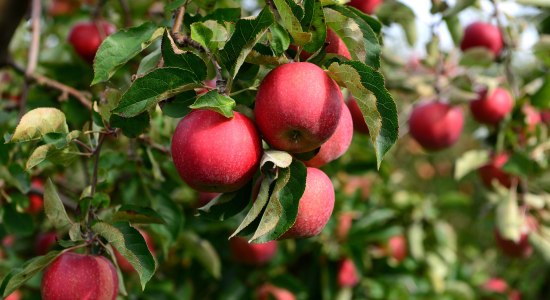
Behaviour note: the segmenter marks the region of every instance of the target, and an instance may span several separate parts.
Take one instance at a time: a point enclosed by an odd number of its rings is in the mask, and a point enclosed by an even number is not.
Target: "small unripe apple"
[[[319,152],[311,159],[304,162],[306,166],[319,168],[343,155],[348,149],[351,143],[353,135],[353,121],[349,110],[344,102],[342,102],[342,113],[337,127],[334,133],[325,143],[321,145]]]
[[[22,298],[22,293],[18,290],[15,291],[5,298],[5,300],[21,300]]]
[[[354,7],[360,10],[366,14],[372,14],[376,9],[383,1],[381,0],[352,0],[347,4]]]
[[[44,255],[47,253],[56,245],[57,241],[57,233],[55,232],[48,232],[44,233],[40,233],[37,237],[35,241],[35,253],[38,255]]]
[[[503,38],[501,32],[498,27],[488,23],[480,22],[475,22],[466,27],[460,47],[464,51],[468,50],[468,49],[477,47],[481,47],[485,48],[490,51],[496,56],[500,54],[503,47]]]
[[[500,153],[492,157],[489,163],[485,165],[478,169],[478,173],[483,183],[487,188],[492,189],[493,187],[492,180],[497,180],[503,187],[511,188],[513,176],[503,171],[502,168],[505,165],[509,158],[509,155],[506,153]]]
[[[334,206],[335,195],[334,188],[330,179],[326,174],[319,169],[308,167],[307,171],[305,191],[299,201],[297,217],[293,226],[285,233],[281,237],[281,239],[292,238],[308,238],[319,234],[324,228],[331,216]]]
[[[354,130],[360,133],[368,135],[369,134],[369,130],[359,106],[356,101],[353,97],[350,97],[348,102],[347,104],[350,111],[352,117]]]
[[[478,98],[470,103],[470,109],[475,120],[483,124],[496,125],[512,111],[514,103],[513,98],[507,90],[501,88],[497,88],[489,95],[487,95],[487,90],[481,91]]]
[[[256,244],[250,243],[245,239],[241,237],[234,237],[230,239],[230,249],[233,259],[237,262],[249,265],[253,265],[258,266],[263,265],[270,261],[275,255],[277,251],[277,241],[272,241],[261,244]]]
[[[29,206],[28,206],[26,211],[32,214],[36,214],[42,211],[43,209],[44,202],[42,194],[31,192],[28,197],[29,199]],[[31,181],[31,188],[33,188],[44,191],[43,190],[44,184],[41,178],[33,178]]]
[[[354,263],[350,258],[345,258],[347,259],[342,260],[339,267],[338,276],[338,283],[339,287],[354,287],[359,281],[359,277],[358,273]]]
[[[115,300],[118,293],[118,278],[115,268],[111,262],[104,257],[100,256],[86,255],[69,252],[66,252],[55,259],[53,263],[45,270],[41,285],[41,294],[43,300],[62,300],[77,299],[100,300]]]
[[[454,107],[448,104],[437,101],[432,101],[418,105],[414,108],[410,116],[409,123],[409,131],[413,138],[425,149],[434,151],[448,148],[457,142],[461,135],[464,123],[464,117],[461,107]]]
[[[257,299],[260,300],[296,300],[296,298],[292,292],[286,289],[275,286],[267,283],[258,288],[257,293]]]
[[[92,63],[95,57],[97,51],[104,38],[112,34],[116,31],[116,27],[112,24],[105,21],[91,22],[81,22],[74,25],[69,34],[68,40],[78,55],[87,62]]]
[[[281,65],[272,70],[263,80],[258,90],[254,112],[258,126],[264,138],[273,148],[293,153],[301,153],[311,151],[319,147],[332,136],[336,129],[341,113],[342,94],[336,82],[327,75],[319,66],[306,62],[298,62]]]
[[[191,187],[198,191],[205,192],[231,192],[239,189],[251,180],[258,167],[262,153],[261,142],[258,131],[251,120],[239,112],[234,112],[233,118],[227,118],[216,112],[209,110],[194,110],[180,121],[172,137],[171,152],[175,166],[183,180]]]
[[[135,271],[135,269],[134,268],[127,259],[120,254],[114,247],[113,249],[118,265],[123,272],[130,273]],[[143,237],[151,254],[154,256],[156,255],[153,240],[148,233],[141,229],[137,229]]]
[[[533,249],[529,241],[529,235],[532,230],[535,230],[537,225],[535,219],[531,217],[526,217],[525,222],[520,230],[520,237],[518,241],[509,240],[504,238],[500,233],[496,227],[494,231],[495,240],[498,246],[503,253],[511,257],[520,258],[524,258],[528,257],[533,253]]]
[[[402,235],[397,235],[390,238],[387,243],[387,255],[394,259],[399,263],[403,261],[407,256],[408,249],[407,245],[407,241],[405,237]]]

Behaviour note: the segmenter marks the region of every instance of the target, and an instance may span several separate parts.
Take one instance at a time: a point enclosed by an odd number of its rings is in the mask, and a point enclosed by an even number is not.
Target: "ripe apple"
[[[409,123],[409,131],[413,138],[425,149],[434,151],[448,148],[458,141],[461,135],[464,123],[464,117],[461,107],[454,107],[448,104],[437,101],[431,101],[419,105],[414,108],[410,116]]]
[[[328,45],[326,46],[325,51],[328,54],[337,54],[351,60],[351,56],[349,51],[343,40],[331,29],[327,27],[327,33],[325,41]],[[303,50],[300,54],[300,59],[304,61],[308,59],[312,54]],[[297,47],[292,44],[289,48],[297,52]]]
[[[527,217],[524,225],[522,226],[520,234],[520,239],[516,242],[512,240],[506,240],[495,227],[494,233],[495,239],[498,246],[503,253],[511,257],[520,258],[524,258],[528,257],[533,253],[533,249],[529,241],[529,235],[532,230],[536,230],[536,222],[532,217]]]
[[[238,112],[234,112],[234,117],[227,118],[216,112],[209,110],[194,110],[182,119],[179,123],[172,138],[171,151],[174,163],[181,177],[190,187],[202,192],[231,192],[239,189],[251,180],[258,167],[262,153],[260,136],[253,122],[244,115]]]
[[[267,283],[259,287],[257,291],[257,299],[260,300],[295,300],[296,298],[292,292],[286,289],[278,287],[268,283]]]
[[[352,287],[356,285],[359,281],[359,276],[357,270],[353,261],[349,258],[345,258],[345,259],[341,261],[339,268],[338,275],[338,283],[339,287]]]
[[[491,95],[487,95],[487,90],[481,91],[479,94],[478,98],[470,103],[470,109],[475,120],[483,124],[496,125],[512,111],[514,103],[513,98],[507,90],[500,88],[496,88]]]
[[[407,242],[406,238],[402,235],[397,235],[392,237],[388,240],[386,248],[387,250],[387,255],[394,259],[399,263],[403,261],[407,256]]]
[[[114,247],[113,249],[118,265],[122,271],[129,273],[133,272],[136,270],[134,268],[125,257],[123,257]],[[154,256],[156,255],[153,240],[148,233],[141,229],[138,229],[139,233],[140,232],[144,239],[150,252]]]
[[[519,291],[512,289],[511,291],[506,281],[500,278],[498,278],[494,277],[489,279],[482,285],[482,289],[488,292],[505,295],[507,294],[507,299],[510,300],[521,300],[521,295]]]
[[[277,241],[272,241],[261,244],[256,244],[250,243],[245,239],[241,237],[234,237],[230,239],[230,249],[233,259],[238,262],[249,265],[254,265],[258,266],[263,265],[270,261],[275,255],[277,251]]]
[[[319,234],[327,223],[332,213],[334,206],[335,194],[333,185],[329,177],[319,169],[308,167],[307,171],[305,191],[299,201],[297,217],[295,223],[287,232],[282,235],[280,239],[293,238],[308,238]]]
[[[22,298],[22,293],[18,290],[15,291],[5,298],[5,300],[21,300]]]
[[[31,192],[28,197],[29,197],[29,206],[28,206],[26,211],[32,214],[36,214],[42,211],[44,203],[42,194]],[[37,189],[43,191],[44,183],[42,179],[40,178],[33,178],[31,181],[31,188]]]
[[[382,0],[352,0],[347,4],[354,7],[360,10],[366,14],[372,14],[376,9],[382,2]]]
[[[525,122],[527,126],[527,128],[526,126],[528,132],[532,132],[536,130],[537,125],[541,123],[542,122],[542,118],[540,112],[532,106],[528,105],[524,105],[522,108],[522,111],[525,116]]]
[[[336,236],[339,241],[346,241],[348,236],[349,230],[351,229],[353,220],[355,216],[356,215],[352,212],[343,212],[338,216],[338,220],[336,230]]]
[[[68,42],[72,45],[76,52],[81,58],[90,63],[93,63],[94,58],[97,51],[104,38],[112,34],[116,31],[116,27],[112,24],[105,21],[91,22],[81,22],[74,25],[69,33]]]
[[[35,241],[35,253],[38,255],[44,255],[47,253],[56,245],[57,241],[57,233],[55,232],[48,232],[44,233],[39,233]]]
[[[304,162],[306,166],[318,168],[342,156],[349,148],[353,135],[353,121],[349,110],[344,102],[342,102],[342,113],[335,132],[321,147],[318,153],[311,159]]]
[[[550,125],[550,110],[546,109],[546,110],[541,111],[540,115],[541,117],[541,121],[545,123],[546,125]]]
[[[49,5],[48,8],[48,14],[53,17],[57,16],[68,15],[72,14],[80,5],[79,1],[77,0],[52,0]]]
[[[490,51],[496,56],[500,54],[503,47],[503,38],[501,32],[498,27],[488,23],[480,22],[474,22],[466,27],[462,41],[460,46],[463,52],[471,48],[480,47],[485,48]]]
[[[217,86],[217,80],[215,77],[214,79],[203,81],[204,85],[213,89],[215,89]],[[198,88],[195,90],[198,96],[206,93],[211,90],[207,88]]]
[[[362,113],[356,101],[353,97],[350,97],[348,102],[347,104],[351,114],[353,122],[353,126],[356,131],[360,133],[368,135],[369,134],[369,130]]]
[[[263,80],[259,87],[254,110],[258,126],[265,140],[274,148],[293,153],[301,153],[311,151],[319,147],[332,136],[336,129],[341,113],[342,94],[337,84],[319,67],[306,61],[281,65],[272,70]]]
[[[483,183],[487,188],[492,189],[493,187],[492,180],[497,180],[503,187],[511,188],[513,176],[503,171],[502,168],[505,165],[509,158],[509,155],[506,153],[500,153],[492,157],[489,163],[485,165],[478,169],[478,173]]]
[[[45,270],[41,285],[42,300],[86,299],[93,300],[115,300],[118,293],[118,278],[115,268],[111,262],[104,257],[100,256],[86,255],[68,252],[61,255]]]

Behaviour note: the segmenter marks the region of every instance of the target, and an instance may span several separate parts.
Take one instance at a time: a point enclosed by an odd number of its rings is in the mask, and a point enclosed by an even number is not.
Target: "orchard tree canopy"
[[[0,146],[0,299],[278,299],[442,299],[550,299],[550,2],[542,0],[350,0],[202,0],[0,0],[0,127],[4,138]]]

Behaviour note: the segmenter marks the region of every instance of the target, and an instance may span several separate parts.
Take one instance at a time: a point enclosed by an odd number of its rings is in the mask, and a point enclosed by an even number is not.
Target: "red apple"
[[[348,236],[349,230],[351,229],[353,220],[355,215],[353,212],[342,212],[338,217],[338,221],[336,229],[336,235],[339,241],[346,241]]]
[[[356,268],[354,263],[349,257],[341,261],[338,273],[338,283],[339,287],[354,287],[359,281],[359,276]]]
[[[230,249],[233,259],[238,262],[249,265],[254,265],[258,266],[263,265],[270,261],[275,255],[277,251],[277,241],[272,241],[261,244],[256,244],[250,243],[245,239],[241,237],[234,237],[230,239]]]
[[[104,257],[100,256],[86,255],[69,252],[66,252],[60,256],[45,270],[41,285],[42,300],[68,300],[77,299],[100,300],[115,300],[118,293],[118,279],[116,271],[112,263]]]
[[[234,112],[233,118],[227,118],[216,112],[209,110],[195,110],[183,118],[179,123],[172,138],[171,151],[174,163],[182,179],[191,187],[202,192],[231,192],[239,189],[251,180],[258,167],[262,153],[261,142],[259,135],[253,122],[240,112]]]
[[[68,15],[72,14],[80,5],[79,1],[77,0],[52,0],[48,7],[48,14],[53,17],[57,16]]]
[[[22,299],[22,293],[18,290],[15,291],[5,298],[5,300],[18,300]]]
[[[343,40],[331,29],[327,27],[327,33],[325,41],[328,45],[326,46],[325,51],[328,54],[337,54],[351,60],[351,56],[349,51]],[[303,50],[300,54],[300,59],[304,61],[308,59],[312,54]],[[297,47],[291,44],[290,48],[297,52]]]
[[[319,168],[343,155],[349,149],[353,135],[353,123],[351,115],[347,107],[343,101],[342,104],[342,113],[337,127],[334,133],[321,147],[318,153],[311,159],[305,162],[306,166]]]
[[[545,123],[546,125],[550,125],[550,110],[546,109],[546,110],[541,111],[540,115],[541,117],[541,121]]]
[[[257,291],[257,299],[260,300],[295,300],[296,298],[292,292],[286,289],[281,288],[267,283],[267,284],[262,285]]]
[[[522,107],[522,111],[525,116],[525,122],[527,126],[527,130],[528,132],[532,132],[536,130],[537,125],[541,123],[542,122],[542,118],[540,112],[533,107],[529,105],[525,105]]]
[[[306,185],[305,190],[299,202],[296,220],[293,226],[285,233],[281,237],[281,239],[290,238],[308,238],[319,234],[327,223],[332,213],[334,206],[335,194],[333,185],[329,177],[319,169],[307,167]]]
[[[204,81],[204,85],[210,88],[215,89],[217,86],[217,79],[215,78],[213,79]],[[198,88],[194,90],[196,91],[197,95],[201,95],[206,93],[210,91],[210,89],[206,88]]]
[[[511,188],[513,176],[503,171],[502,168],[505,165],[509,158],[509,155],[506,153],[500,153],[492,157],[489,163],[485,165],[478,169],[478,173],[484,185],[488,188],[492,189],[493,185],[493,180],[497,180],[503,187]]]
[[[511,290],[508,294],[508,299],[511,300],[521,300],[521,293],[517,290]]]
[[[358,9],[367,14],[372,14],[376,9],[382,2],[382,0],[352,0],[347,4],[354,7]]]
[[[406,238],[402,235],[398,235],[390,238],[387,243],[387,255],[394,259],[398,262],[402,262],[407,256],[407,242]]]
[[[336,129],[341,113],[342,94],[337,84],[319,67],[306,61],[281,65],[272,70],[263,80],[258,90],[254,112],[258,126],[265,140],[274,148],[293,153],[301,153],[311,151],[319,147],[332,136]]]
[[[533,231],[536,225],[531,223],[532,221],[528,218],[525,224],[521,229],[520,238],[517,242],[512,240],[506,240],[495,227],[494,233],[495,239],[498,246],[503,253],[511,257],[520,258],[524,258],[528,257],[533,253],[533,249],[529,241],[529,235],[532,229]]]
[[[350,97],[347,105],[350,111],[353,120],[353,124],[354,130],[355,130],[360,133],[368,135],[369,134],[369,130],[362,113],[359,106],[356,101],[353,97]]]
[[[507,90],[500,88],[496,88],[491,95],[487,95],[487,90],[481,91],[478,98],[470,103],[470,109],[475,120],[483,124],[496,125],[512,111],[514,104],[513,98]]]
[[[458,141],[462,132],[464,121],[463,113],[461,107],[454,107],[448,104],[437,101],[426,102],[415,107],[412,112],[409,121],[409,131],[413,138],[424,148],[428,150],[441,150],[449,147]]]
[[[490,51],[496,56],[500,54],[503,47],[503,38],[501,32],[498,27],[488,23],[480,22],[475,22],[466,27],[462,41],[460,46],[463,51],[465,51],[471,48],[480,47],[485,48]]]
[[[30,192],[28,198],[29,196],[29,206],[28,206],[26,211],[32,214],[36,214],[42,211],[43,209],[43,198],[42,194],[38,193]],[[41,178],[35,178],[31,180],[31,188],[37,189],[43,191],[44,184]]]
[[[90,63],[93,63],[94,58],[97,51],[104,38],[112,34],[116,31],[116,27],[111,23],[104,21],[95,22],[80,22],[73,26],[69,34],[68,41],[72,45],[76,52],[81,58]]]
[[[133,272],[136,270],[134,268],[125,257],[124,257],[114,248],[113,247],[114,252],[118,265],[122,271],[129,273]],[[153,240],[148,233],[141,229],[138,229],[139,233],[140,232],[144,239],[150,252],[154,256],[156,255],[154,247],[154,243]]]
[[[505,293],[508,289],[508,285],[506,281],[500,278],[491,278],[485,282],[482,286],[483,289],[490,292],[501,293],[501,294]]]
[[[35,241],[35,253],[38,255],[44,255],[47,253],[56,245],[57,241],[57,233],[55,232],[49,232],[45,233],[39,233]]]
[[[5,236],[2,239],[2,246],[6,248],[10,248],[14,246],[16,239],[17,238],[13,235],[10,234]]]

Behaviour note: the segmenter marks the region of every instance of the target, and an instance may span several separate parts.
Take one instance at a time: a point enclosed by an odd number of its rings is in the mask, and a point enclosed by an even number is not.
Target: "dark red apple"
[[[327,223],[332,213],[334,206],[335,194],[333,185],[329,177],[319,169],[307,167],[306,185],[305,190],[299,202],[297,217],[293,226],[285,233],[281,237],[281,239],[292,238],[308,238],[319,234],[323,229]]]
[[[286,289],[281,288],[268,283],[267,283],[259,287],[257,291],[257,299],[260,300],[296,300],[296,298],[292,292]]]
[[[277,241],[272,241],[261,244],[256,244],[250,243],[245,239],[241,237],[234,237],[230,239],[230,249],[233,259],[238,262],[249,265],[253,265],[258,266],[263,265],[270,261],[275,255],[277,251]]]
[[[135,272],[134,268],[125,257],[123,257],[114,247],[113,250],[119,267],[123,271],[127,273]],[[153,256],[156,256],[154,244],[153,240],[147,232],[141,229],[138,229],[145,241],[149,250]]]
[[[112,24],[105,21],[91,22],[81,22],[74,25],[69,33],[68,42],[72,45],[76,52],[81,58],[90,63],[93,63],[94,58],[97,51],[104,38],[112,34],[116,31],[116,27]]]
[[[179,123],[172,138],[171,151],[174,163],[182,179],[191,187],[198,191],[205,192],[231,192],[239,189],[251,180],[258,167],[262,153],[261,142],[258,132],[253,122],[240,112],[234,112],[233,118],[227,118],[216,112],[209,110],[195,110],[183,118]]]
[[[28,196],[29,198],[29,206],[28,206],[26,211],[32,214],[36,214],[42,211],[43,209],[44,202],[42,194],[40,193],[31,192]],[[42,179],[38,178],[33,178],[31,181],[31,188],[37,189],[38,190],[43,191],[44,183]]]
[[[509,158],[509,155],[506,153],[500,153],[492,157],[489,163],[485,165],[478,169],[478,173],[483,183],[487,188],[492,189],[493,187],[492,181],[496,179],[499,183],[505,187],[510,188],[512,184],[513,176],[503,171],[502,168],[505,165]]]
[[[496,125],[512,111],[514,104],[513,98],[507,90],[501,88],[497,88],[489,95],[487,95],[487,90],[481,91],[477,99],[471,102],[470,103],[470,109],[475,120],[483,124]]]
[[[399,263],[403,261],[407,256],[408,250],[406,237],[402,235],[397,235],[390,238],[387,243],[387,255],[394,259]]]
[[[350,111],[353,120],[353,124],[354,130],[360,133],[368,135],[369,134],[369,130],[359,106],[356,101],[353,97],[350,97],[347,105]]]
[[[57,241],[57,233],[55,232],[48,232],[44,233],[39,233],[35,241],[35,253],[38,255],[44,255],[47,253],[56,245]]]
[[[45,270],[41,285],[41,294],[43,300],[74,300],[78,299],[99,300],[115,300],[118,293],[118,278],[115,268],[111,262],[104,257],[100,256],[86,255],[68,252],[61,255]]]
[[[481,47],[485,48],[490,51],[497,57],[501,52],[503,47],[503,38],[501,32],[498,27],[488,23],[480,22],[474,22],[466,27],[460,47],[464,51],[473,48],[477,47]]]
[[[352,0],[347,4],[354,7],[358,9],[367,14],[372,14],[376,9],[383,1],[381,0]]]
[[[325,51],[328,54],[337,54],[351,60],[351,55],[347,47],[342,39],[331,29],[327,27],[327,33],[325,41],[328,45],[326,46]],[[312,54],[303,50],[300,54],[300,59],[304,61],[308,59]],[[290,48],[297,52],[297,47],[291,44]]]
[[[348,149],[351,143],[353,135],[353,123],[351,115],[347,107],[343,101],[342,103],[342,113],[337,127],[334,133],[321,147],[318,153],[311,159],[304,162],[306,166],[319,168],[343,155]]]
[[[419,105],[414,108],[410,116],[409,123],[409,131],[413,138],[425,149],[434,151],[448,148],[457,142],[462,132],[464,123],[464,117],[461,107],[454,107],[445,103],[437,101],[431,101]]]
[[[306,62],[298,62],[281,65],[272,70],[263,80],[258,90],[254,112],[258,126],[264,138],[273,148],[293,153],[301,153],[311,151],[319,147],[332,136],[336,129],[341,115],[342,94],[337,84],[319,66]]]
[[[338,276],[338,283],[339,287],[354,287],[359,281],[359,276],[356,268],[354,262],[349,258],[345,258],[347,259],[342,260],[339,267]]]

